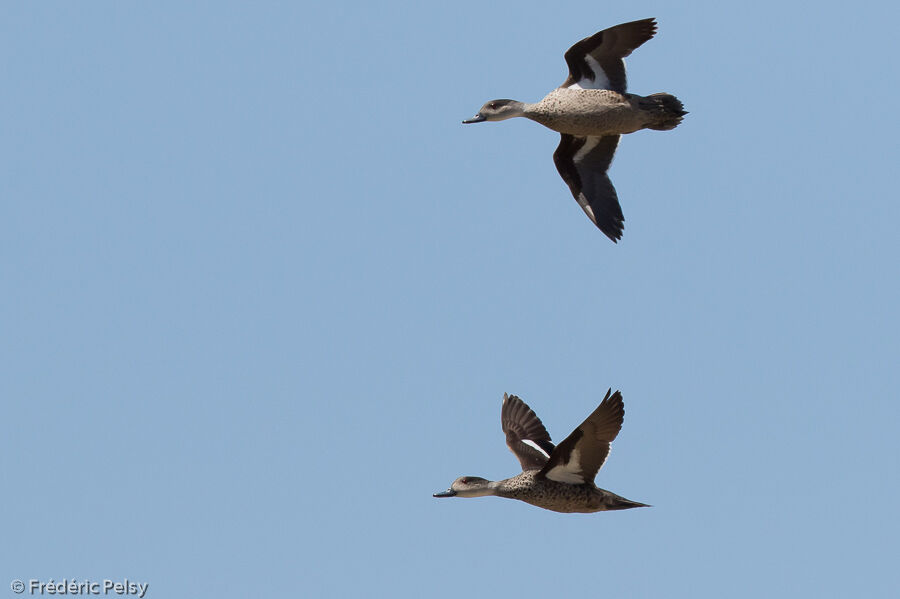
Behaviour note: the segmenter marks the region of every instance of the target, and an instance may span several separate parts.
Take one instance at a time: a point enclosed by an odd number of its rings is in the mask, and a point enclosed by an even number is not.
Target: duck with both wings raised
[[[554,446],[546,429],[536,414],[517,396],[504,395],[501,417],[502,428],[508,446],[520,462],[523,472],[511,478],[495,481],[473,476],[464,476],[456,479],[447,491],[436,493],[433,497],[469,497],[496,496],[520,500],[545,509],[566,513],[578,512],[585,513],[650,506],[629,500],[596,486],[593,480],[609,455],[611,443],[619,433],[624,419],[624,405],[620,391],[611,394],[611,388],[601,403],[583,423],[558,445]]]

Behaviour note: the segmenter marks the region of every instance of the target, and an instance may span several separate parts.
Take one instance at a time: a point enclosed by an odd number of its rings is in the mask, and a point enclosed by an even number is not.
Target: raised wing
[[[612,394],[610,389],[601,403],[587,419],[562,442],[557,446],[539,475],[558,482],[573,484],[581,484],[592,481],[608,456],[611,442],[615,439],[621,428],[624,418],[624,405],[619,390]]]
[[[616,191],[607,174],[619,140],[620,135],[579,137],[562,133],[560,143],[554,154],[554,162],[560,175],[567,184],[575,199],[594,224],[614,242],[621,238],[624,228],[624,217],[618,200]]]
[[[549,434],[536,414],[518,397],[505,394],[501,414],[501,422],[507,445],[520,461],[523,471],[541,469],[546,463],[554,448]]]
[[[655,35],[657,26],[653,17],[619,25],[606,29],[580,41],[571,47],[565,54],[565,59],[569,67],[569,76],[561,87],[575,87],[585,89],[609,89],[621,93],[625,93],[627,85],[624,59],[635,49]]]

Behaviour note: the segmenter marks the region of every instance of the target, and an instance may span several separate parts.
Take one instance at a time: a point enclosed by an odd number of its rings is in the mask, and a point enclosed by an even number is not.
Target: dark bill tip
[[[451,489],[448,489],[448,490],[441,492],[433,494],[433,497],[438,498],[448,497],[452,497],[456,495],[457,493]]]
[[[467,124],[481,122],[486,120],[486,118],[480,114],[476,114],[475,116],[470,119],[469,119],[462,121],[463,124]]]

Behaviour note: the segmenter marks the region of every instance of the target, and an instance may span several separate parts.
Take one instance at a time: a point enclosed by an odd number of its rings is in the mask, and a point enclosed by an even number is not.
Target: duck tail
[[[638,502],[632,501],[611,493],[609,495],[606,499],[605,504],[605,510],[620,510],[641,507],[652,507],[650,505]]]
[[[681,122],[684,115],[689,114],[684,110],[682,102],[673,95],[666,93],[655,93],[640,99],[639,106],[651,116],[651,124],[647,125],[647,128],[655,130],[671,130],[678,126]]]

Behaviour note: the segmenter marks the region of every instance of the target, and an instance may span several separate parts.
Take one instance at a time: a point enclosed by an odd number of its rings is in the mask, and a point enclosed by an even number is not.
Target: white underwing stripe
[[[594,81],[584,78],[578,82],[581,88],[586,89],[610,89],[610,81],[605,72],[602,68],[598,61],[589,55],[585,55],[584,60],[587,65],[594,75]]]
[[[592,221],[596,223],[596,218],[594,212],[583,193],[580,193],[578,199],[579,204],[587,215]]]
[[[523,439],[522,442],[528,446],[533,448],[537,450],[540,454],[549,459],[549,454],[542,448],[538,444],[533,441]]]
[[[585,138],[585,142],[573,156],[573,162],[577,164],[599,144],[601,137],[593,136],[589,136]]]

